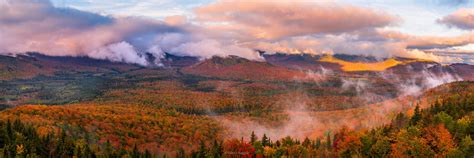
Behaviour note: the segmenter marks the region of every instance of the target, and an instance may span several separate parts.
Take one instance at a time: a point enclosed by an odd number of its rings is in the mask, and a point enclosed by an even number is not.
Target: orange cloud
[[[354,31],[364,29],[382,27],[396,23],[399,19],[384,12],[376,11],[366,8],[330,3],[295,2],[273,1],[270,3],[267,1],[243,1],[233,0],[231,1],[221,1],[205,6],[197,8],[195,11],[197,15],[197,20],[212,30],[220,30],[230,32],[241,35],[249,36],[260,39],[276,39],[284,37],[305,35],[323,33],[330,33],[335,34]]]
[[[474,43],[474,33],[467,33],[462,35],[450,37],[442,36],[419,36],[407,34],[396,31],[389,31],[385,30],[383,31],[378,31],[377,33],[384,38],[389,39],[401,41],[407,44],[408,47],[415,48],[425,49],[436,48],[443,48],[447,47],[464,45],[472,43]]]

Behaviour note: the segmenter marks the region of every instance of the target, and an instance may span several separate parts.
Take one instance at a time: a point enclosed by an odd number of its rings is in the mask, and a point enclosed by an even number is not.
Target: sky
[[[460,35],[467,32],[465,30],[451,29],[445,26],[436,24],[436,20],[461,8],[474,8],[474,0],[339,0],[340,3],[372,8],[378,10],[386,11],[395,15],[400,16],[403,20],[399,26],[391,28],[392,29],[416,35],[429,35],[438,34],[450,36]],[[61,7],[70,7],[103,14],[121,15],[130,16],[145,16],[158,19],[163,19],[168,16],[179,15],[184,15],[188,17],[193,17],[193,9],[197,7],[209,4],[215,1],[210,0],[109,0],[105,1],[89,0],[53,0],[54,4]],[[334,2],[331,0],[321,1],[301,0],[295,0],[303,2],[326,3]],[[268,0],[267,2],[272,2]]]
[[[33,51],[48,55],[65,56],[86,56],[94,58],[145,65],[149,64],[143,53],[151,53],[159,64],[164,52],[184,56],[194,56],[203,59],[215,56],[224,56],[234,55],[253,60],[265,60],[254,50],[262,50],[268,53],[350,54],[357,55],[368,55],[383,58],[396,56],[403,57],[428,59],[444,63],[474,63],[474,0],[320,0],[316,1],[304,0],[288,1],[284,0],[154,0],[15,0],[0,0],[0,37],[0,53],[13,55]]]

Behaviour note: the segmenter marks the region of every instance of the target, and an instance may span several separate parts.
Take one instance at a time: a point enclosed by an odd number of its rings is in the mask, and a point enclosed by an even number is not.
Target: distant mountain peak
[[[246,63],[250,62],[250,60],[236,56],[230,55],[232,56],[229,56],[225,57],[213,56],[210,60],[212,63],[226,66],[230,66],[239,64]]]

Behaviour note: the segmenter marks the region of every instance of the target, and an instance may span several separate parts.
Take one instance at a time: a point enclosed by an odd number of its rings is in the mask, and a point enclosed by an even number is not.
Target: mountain
[[[50,66],[45,62],[41,62],[36,60],[36,59],[24,56],[13,57],[7,56],[0,56],[0,80],[7,80],[25,78],[31,78],[40,74],[50,74],[54,72],[54,68]]]
[[[461,64],[457,63],[459,64],[443,65],[439,65],[436,67],[437,72],[442,72],[451,71],[455,74],[459,76],[465,80],[469,80],[473,81],[474,79],[474,65],[465,64]]]
[[[369,56],[347,55],[343,54],[327,55],[296,54],[287,54],[277,53],[275,54],[263,54],[263,56],[267,62],[276,65],[287,67],[293,69],[308,70],[319,71],[323,69],[339,72],[341,73],[346,72],[356,72],[385,71],[391,69],[402,69],[405,67],[412,67],[415,69],[424,69],[428,65],[437,64],[436,62],[425,60],[413,59],[396,57],[392,58],[383,58],[379,59],[374,57]]]
[[[167,53],[165,53],[164,59],[161,59],[161,63],[166,67],[175,67],[179,68],[186,67],[193,65],[199,62],[199,59],[195,57],[183,56],[178,56]]]
[[[463,82],[455,82],[447,84],[444,84],[428,90],[422,95],[425,97],[429,97],[432,101],[436,101],[438,99],[446,98],[448,96],[453,94],[462,95],[466,95],[470,93],[472,94],[474,91],[474,81],[465,81]]]
[[[6,56],[0,56],[0,71],[1,75],[0,80],[21,79],[27,79],[35,77],[41,75],[46,76],[50,76],[56,73],[61,72],[81,72],[85,71],[100,72],[127,71],[133,69],[139,68],[141,66],[128,64],[113,62],[106,60],[99,60],[86,57],[70,57],[66,56],[64,57],[48,56],[36,53],[28,53],[24,55],[17,55],[16,57]]]
[[[50,76],[59,72],[100,72],[104,73],[113,72],[123,72],[140,69],[148,74],[154,71],[153,69],[171,69],[176,68],[186,74],[233,79],[279,80],[305,79],[308,72],[315,72],[320,73],[333,72],[337,75],[354,76],[362,75],[375,72],[386,72],[403,76],[410,76],[424,72],[428,72],[438,74],[449,73],[465,80],[474,80],[474,65],[462,64],[458,64],[444,65],[431,61],[403,58],[397,58],[377,59],[373,57],[336,54],[332,56],[328,55],[292,54],[263,54],[265,61],[253,61],[235,56],[225,57],[216,57],[200,60],[196,57],[178,56],[166,53],[160,61],[158,65],[152,64],[147,67],[104,60],[99,60],[86,57],[57,57],[42,55],[38,53],[29,53],[25,55],[19,55],[15,57],[5,56],[0,56],[0,80],[21,79],[26,79],[41,75]],[[156,63],[154,59],[149,59],[151,63]]]
[[[235,56],[231,56],[226,58],[218,57],[214,57],[183,69],[182,72],[189,74],[204,76],[209,77],[215,77],[233,79],[237,79],[264,80],[289,80],[297,78],[305,78],[305,73],[297,70],[293,70],[288,68],[271,64],[267,62],[257,61],[253,61]]]
[[[275,65],[286,67],[291,69],[304,70],[320,71],[322,68],[334,71],[341,71],[341,67],[339,64],[326,62],[319,62],[322,56],[321,55],[299,54],[284,54],[278,53],[276,54],[263,54],[263,56],[268,63]]]

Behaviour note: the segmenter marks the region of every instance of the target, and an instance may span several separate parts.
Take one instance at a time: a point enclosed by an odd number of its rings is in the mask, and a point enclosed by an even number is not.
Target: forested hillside
[[[245,138],[240,138],[227,139],[219,133],[219,126],[205,117],[199,116],[187,116],[176,111],[138,106],[112,105],[93,105],[43,106],[25,106],[3,111],[0,134],[1,157],[124,157],[163,157],[167,156],[178,157],[279,157],[283,156],[300,157],[472,157],[474,153],[474,142],[471,137],[474,133],[474,95],[473,82],[457,82],[444,85],[425,93],[425,97],[437,98],[431,101],[429,108],[422,109],[415,105],[414,110],[408,113],[399,113],[389,124],[374,128],[356,131],[345,128],[329,132],[315,139],[298,139],[288,136],[281,139],[272,139],[264,135],[257,135],[253,133]],[[159,150],[161,145],[167,146],[168,150]],[[193,145],[188,142],[200,142]],[[453,91],[458,93],[445,93]]]

